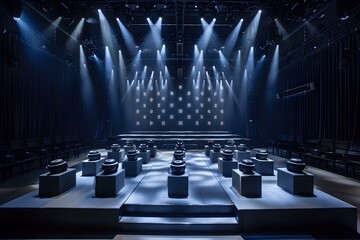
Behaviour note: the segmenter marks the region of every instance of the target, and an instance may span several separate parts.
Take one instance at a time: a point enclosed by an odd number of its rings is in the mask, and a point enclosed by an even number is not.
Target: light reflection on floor
[[[170,163],[172,159],[172,151],[166,151],[158,154],[156,161],[145,177],[126,202],[126,204],[132,204],[149,205],[153,204],[158,205],[165,204],[198,205],[221,204],[232,205],[232,203],[220,184],[217,182],[212,173],[208,168],[200,152],[186,152],[186,168],[189,174],[189,195],[187,198],[179,199],[172,199],[168,197],[166,181],[167,183],[167,172],[170,166]]]

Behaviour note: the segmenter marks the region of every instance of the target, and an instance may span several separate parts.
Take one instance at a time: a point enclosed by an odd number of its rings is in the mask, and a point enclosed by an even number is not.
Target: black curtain
[[[278,100],[274,102],[274,107],[269,115],[271,119],[265,123],[267,131],[273,138],[278,138],[282,135],[302,137],[305,140],[326,138],[335,140],[345,140],[351,143],[360,142],[360,130],[358,126],[360,114],[359,96],[360,80],[360,70],[359,66],[360,54],[359,34],[356,30],[339,39],[294,63],[284,67],[280,70],[277,88],[279,92],[309,83],[315,82],[315,90],[292,97]]]
[[[33,46],[16,34],[0,34],[1,61],[0,70],[0,102],[1,114],[0,137],[3,142],[7,142],[12,139],[21,139],[60,136],[81,136],[84,129],[82,128],[83,116],[83,109],[81,101],[79,72],[76,66],[70,66],[35,46]]]

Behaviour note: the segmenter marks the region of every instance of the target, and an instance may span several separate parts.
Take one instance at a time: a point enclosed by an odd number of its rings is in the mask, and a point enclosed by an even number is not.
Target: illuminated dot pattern
[[[227,108],[226,104],[227,100],[226,96],[221,88],[215,91],[215,86],[197,89],[196,86],[187,89],[186,86],[180,85],[175,89],[170,91],[160,90],[166,88],[153,85],[155,86],[146,89],[141,86],[134,88],[136,99],[135,97],[135,102],[130,109],[135,112],[135,116],[136,118],[133,124],[138,127],[146,127],[173,126],[222,127],[225,125],[226,119],[225,113]]]

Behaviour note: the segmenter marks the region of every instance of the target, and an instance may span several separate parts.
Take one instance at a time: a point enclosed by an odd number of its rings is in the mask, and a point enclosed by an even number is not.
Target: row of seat
[[[349,172],[351,169],[352,176],[357,177],[357,169],[360,164],[360,143],[351,143],[350,141],[329,139],[324,138],[319,140],[314,139],[303,142],[301,137],[294,138],[290,136],[282,136],[280,140],[273,143],[272,147],[275,154],[289,158],[293,156],[300,157],[310,165],[321,168],[344,174],[345,176],[349,176]]]
[[[66,160],[70,157],[78,158],[81,152],[85,150],[87,145],[82,143],[77,136],[58,136],[53,138],[51,137],[36,138],[22,139],[11,140],[7,145],[2,145],[0,151],[0,173],[4,177],[11,176],[18,168],[22,174],[27,169],[31,169],[36,161],[40,167],[47,165],[49,161],[58,158],[62,158]]]

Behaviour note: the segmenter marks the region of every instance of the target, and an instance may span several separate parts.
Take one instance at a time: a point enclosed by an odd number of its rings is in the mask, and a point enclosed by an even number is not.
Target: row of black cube
[[[107,158],[102,157],[98,151],[90,151],[88,154],[88,158],[82,162],[82,176],[95,176],[95,197],[109,197],[116,196],[119,191],[125,186],[125,176],[136,176],[140,174],[142,170],[142,164],[147,164],[150,160],[151,150],[156,156],[156,146],[147,147],[138,152],[135,145],[129,143],[122,148],[115,146],[107,154]],[[76,186],[76,173],[75,169],[70,168],[60,172],[51,172],[40,175],[39,182],[39,197],[49,197],[58,195]],[[116,166],[110,172],[106,171],[106,166],[114,166],[114,162],[116,162]],[[122,169],[118,169],[118,164],[122,162]],[[127,157],[125,159],[125,153],[127,153]],[[49,167],[51,162],[47,168],[51,171]]]
[[[256,153],[256,157],[250,157],[250,151],[246,149],[242,143],[238,150],[236,145],[232,145],[230,149],[228,144],[221,151],[219,145],[214,144],[205,146],[205,154],[209,153],[209,156],[212,163],[217,163],[219,171],[224,177],[232,177],[232,185],[242,196],[254,198],[258,198],[262,196],[262,176],[274,176],[274,161],[268,158],[268,154],[265,150],[261,150]],[[313,175],[303,171],[305,164],[299,159],[290,159],[287,163],[287,168],[277,168],[277,185],[290,193],[298,195],[313,196],[313,186],[314,184]]]

